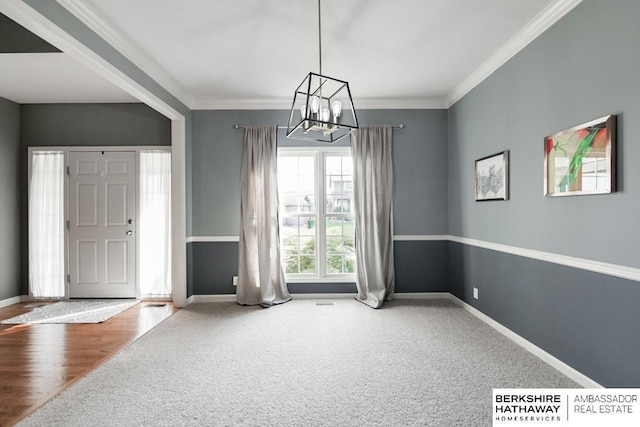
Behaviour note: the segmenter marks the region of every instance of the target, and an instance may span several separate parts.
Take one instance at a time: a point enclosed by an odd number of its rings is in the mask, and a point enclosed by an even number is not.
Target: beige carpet
[[[228,303],[193,304],[181,310],[23,421],[20,426],[412,426],[491,426],[492,388],[536,388],[577,387],[575,383],[448,300],[409,300],[393,301],[380,310],[374,310],[354,300],[337,300],[335,305],[315,305],[313,301],[296,300],[285,304],[265,309]]]

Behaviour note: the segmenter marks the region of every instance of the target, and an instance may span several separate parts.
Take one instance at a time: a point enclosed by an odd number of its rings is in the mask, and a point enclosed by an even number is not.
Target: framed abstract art
[[[616,123],[614,115],[609,115],[548,136],[544,138],[544,195],[548,197],[610,193],[615,191],[614,185],[615,181],[614,160],[616,133]]]

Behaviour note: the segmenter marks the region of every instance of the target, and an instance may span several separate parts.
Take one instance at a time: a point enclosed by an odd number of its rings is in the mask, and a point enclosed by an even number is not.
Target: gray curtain
[[[241,225],[239,247],[239,266],[237,290],[237,302],[242,305],[261,305],[265,307],[286,302],[291,299],[285,280],[280,260],[280,253],[276,164],[277,160],[276,126],[247,127],[244,138],[242,165],[241,208]]]
[[[392,156],[392,126],[364,126],[352,133],[352,153],[354,165],[354,208],[356,228],[355,235],[357,275],[356,281],[358,293],[356,299],[374,308],[380,308],[384,301],[392,299],[395,287],[393,248],[392,209],[392,187],[393,183]]]

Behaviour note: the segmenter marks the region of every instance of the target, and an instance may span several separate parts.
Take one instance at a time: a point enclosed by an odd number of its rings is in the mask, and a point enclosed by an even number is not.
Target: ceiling
[[[261,108],[289,108],[294,89],[310,71],[318,72],[318,10],[316,0],[190,0],[182,3],[171,0],[57,0],[66,8],[192,109]],[[577,4],[578,0],[322,0],[322,48],[323,74],[349,81],[356,108],[419,108],[446,107],[454,102]],[[41,61],[37,59],[12,59],[14,77],[23,76],[24,84],[0,85],[0,97],[9,90],[16,92],[15,97],[33,102],[73,102],[128,102],[120,89],[93,75],[94,81],[67,91],[77,94],[76,101],[64,97],[65,87],[82,81],[82,66],[74,67],[72,59],[56,60],[57,77],[41,76],[45,81],[38,84],[37,76],[20,73],[21,62]],[[40,69],[53,69],[42,63]]]

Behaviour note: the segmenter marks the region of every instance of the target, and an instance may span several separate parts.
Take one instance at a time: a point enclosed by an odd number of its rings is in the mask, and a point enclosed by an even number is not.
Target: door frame
[[[69,221],[69,185],[70,177],[68,173],[70,152],[135,152],[136,175],[135,180],[135,190],[136,218],[140,218],[140,169],[139,164],[141,151],[162,151],[172,153],[172,170],[173,168],[173,153],[172,146],[28,146],[28,174],[27,178],[29,183],[31,179],[32,170],[32,160],[33,152],[42,151],[60,151],[64,153],[64,209],[65,221]],[[64,243],[64,248],[65,300],[69,299],[69,279],[70,270],[69,247],[69,229],[65,224]],[[136,274],[135,275],[136,298],[140,299],[139,280],[139,268],[138,237],[139,233],[134,233],[136,246],[135,263]],[[172,283],[172,293],[175,294],[174,285]],[[172,222],[172,235],[173,233],[173,220]]]

